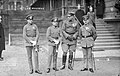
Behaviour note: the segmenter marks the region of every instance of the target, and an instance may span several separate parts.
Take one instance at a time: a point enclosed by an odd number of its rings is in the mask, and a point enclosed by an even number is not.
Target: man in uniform
[[[84,25],[80,27],[79,34],[79,35],[81,42],[81,46],[83,51],[84,61],[85,65],[83,69],[81,69],[81,71],[85,71],[89,70],[90,72],[94,72],[93,69],[92,53],[92,48],[94,45],[94,41],[96,40],[97,36],[96,31],[94,27],[95,26],[93,26],[89,23],[89,19],[87,15],[86,15],[82,17],[84,18],[83,19]]]
[[[68,67],[68,69],[73,70],[72,64],[73,58],[73,53],[76,49],[77,38],[78,34],[79,26],[77,21],[75,20],[74,13],[70,13],[72,12],[68,13],[67,18],[68,16],[67,20],[64,21],[62,27],[62,48],[63,52],[62,61],[62,65],[61,70],[64,69],[65,69],[65,67],[67,56],[67,52],[69,51]]]
[[[25,40],[25,44],[27,52],[28,57],[28,61],[30,70],[30,74],[34,73],[33,72],[33,68],[32,57],[32,51],[34,55],[34,57],[35,69],[35,73],[42,74],[39,70],[39,66],[38,55],[38,50],[35,49],[35,48],[38,44],[39,34],[38,27],[34,24],[33,23],[33,16],[29,15],[26,17],[27,23],[24,27],[23,30],[23,37]]]
[[[56,17],[51,20],[52,24],[52,26],[48,27],[46,35],[46,37],[48,41],[48,47],[49,51],[48,60],[48,64],[47,73],[49,73],[51,69],[49,68],[51,68],[51,64],[52,62],[51,62],[53,58],[53,69],[53,70],[58,71],[57,66],[57,58],[58,50],[57,52],[58,48],[61,38],[61,34],[60,29],[58,23],[58,18]]]

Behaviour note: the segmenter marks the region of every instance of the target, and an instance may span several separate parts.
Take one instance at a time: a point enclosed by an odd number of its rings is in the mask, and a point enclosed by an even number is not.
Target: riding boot
[[[73,55],[69,55],[68,65],[68,69],[73,70],[72,63],[73,59]]]
[[[66,59],[67,59],[67,55],[63,55],[62,60],[62,67],[59,69],[61,70],[65,69]]]

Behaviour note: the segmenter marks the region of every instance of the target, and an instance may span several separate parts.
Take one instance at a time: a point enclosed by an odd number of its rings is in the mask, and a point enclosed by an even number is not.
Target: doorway
[[[92,6],[93,8],[93,10],[94,12],[95,0],[85,0],[85,7],[86,15],[88,11],[89,13],[89,6]]]

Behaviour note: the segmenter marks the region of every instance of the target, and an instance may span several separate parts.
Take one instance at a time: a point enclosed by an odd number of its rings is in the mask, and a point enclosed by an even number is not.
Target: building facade
[[[18,22],[24,21],[24,16],[28,14],[28,12],[30,12],[34,13],[37,12],[38,12],[36,16],[39,21],[45,19],[45,18],[42,18],[41,20],[41,16],[39,15],[43,15],[43,14],[47,12],[47,14],[45,14],[45,15],[46,19],[49,13],[49,15],[55,14],[53,15],[59,17],[64,17],[68,12],[73,10],[77,10],[77,7],[79,3],[86,14],[89,10],[88,9],[91,4],[94,8],[94,11],[97,15],[97,11],[102,10],[103,10],[103,20],[104,18],[107,23],[110,23],[112,19],[112,24],[117,26],[112,26],[118,29],[119,30],[118,28],[120,28],[119,26],[120,10],[116,8],[115,9],[115,4],[119,2],[116,2],[120,0],[0,0],[0,14],[3,15],[4,19],[3,17],[3,24],[5,24],[5,27],[8,31],[12,24],[13,25],[17,26],[15,25],[19,23],[13,24],[15,23],[10,24],[12,21],[15,22],[17,19],[17,23]],[[98,3],[101,7],[101,5],[105,7],[102,9],[98,9],[97,7]],[[20,23],[19,24],[18,26],[22,24]],[[12,20],[16,20],[14,21]],[[35,11],[33,12],[32,11]],[[42,14],[41,13],[42,11]],[[19,17],[16,17],[17,16]]]

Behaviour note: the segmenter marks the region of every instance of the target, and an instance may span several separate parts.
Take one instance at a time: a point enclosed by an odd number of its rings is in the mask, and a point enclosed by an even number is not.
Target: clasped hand
[[[36,45],[36,41],[30,41],[34,47]]]
[[[58,44],[59,42],[59,40],[54,39],[53,42],[54,40],[55,44]]]

